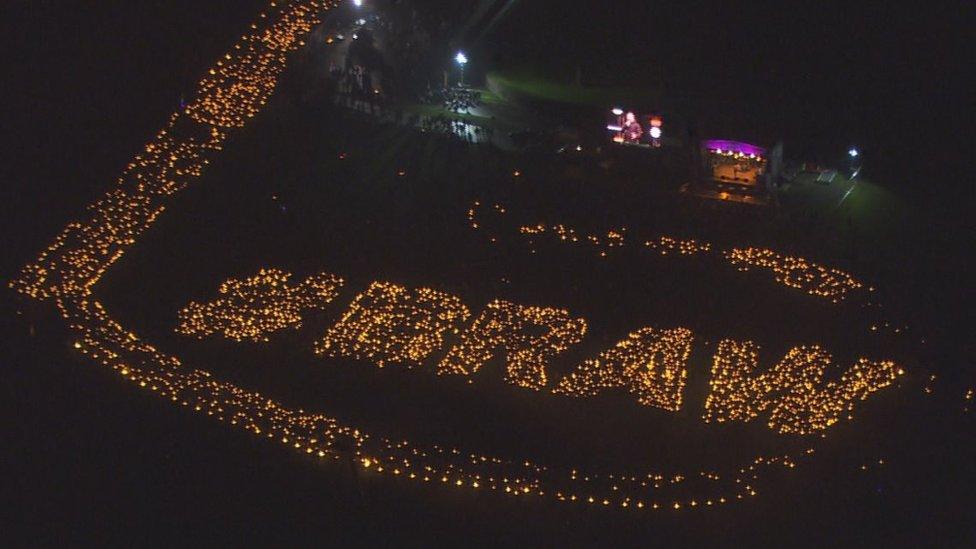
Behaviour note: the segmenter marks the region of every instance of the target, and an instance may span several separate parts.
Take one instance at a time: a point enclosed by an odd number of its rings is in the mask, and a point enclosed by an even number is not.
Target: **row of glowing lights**
[[[316,15],[333,4],[316,0],[311,0],[292,4],[282,11],[274,22],[262,30],[257,23],[251,26],[253,34],[242,36],[239,42],[208,73],[199,83],[197,100],[186,108],[186,113],[198,123],[225,128],[241,128],[264,107],[276,87],[278,78],[286,65],[286,57],[289,52],[305,45],[303,38],[319,21]],[[259,18],[266,19],[268,14],[262,13]],[[277,8],[276,2],[272,2],[270,7]]]
[[[781,255],[769,249],[751,248],[735,248],[723,252],[723,256],[742,272],[756,267],[769,270],[773,272],[778,283],[804,291],[810,295],[830,299],[836,303],[848,293],[862,288],[863,284],[848,273],[834,268],[828,268],[799,257]]]
[[[865,286],[852,275],[839,269],[826,267],[800,257],[782,255],[770,249],[750,247],[746,248],[734,248],[722,252],[722,257],[742,272],[755,268],[767,270],[774,274],[776,282],[805,292],[810,295],[838,303],[850,293],[861,289]],[[573,228],[564,224],[557,224],[550,227],[541,223],[519,227],[519,235],[528,238],[549,234],[562,243],[585,243],[596,249],[601,257],[607,257],[613,248],[624,246],[627,232],[626,227],[609,230],[605,235],[587,234],[581,235]],[[643,246],[662,255],[676,254],[687,256],[710,253],[713,249],[710,243],[693,239],[681,239],[668,236],[659,236],[645,241]],[[478,217],[481,202],[476,200],[467,213],[469,225],[476,230],[482,228],[483,224]],[[505,214],[506,208],[498,203],[491,208],[499,215]],[[491,242],[497,242],[497,237],[491,237]]]
[[[92,205],[87,223],[72,223],[10,286],[28,296],[41,300],[53,299],[70,327],[79,333],[75,349],[115,371],[129,382],[191,410],[244,429],[256,435],[278,441],[302,453],[339,460],[338,440],[347,440],[362,467],[418,479],[447,478],[458,486],[495,488],[504,493],[527,495],[553,495],[561,501],[586,501],[645,508],[644,503],[614,489],[628,477],[596,474],[584,475],[586,496],[576,489],[544,489],[545,484],[556,487],[579,478],[576,473],[560,475],[528,461],[508,461],[435,446],[426,451],[398,441],[372,441],[368,435],[324,415],[290,409],[266,396],[214,379],[208,371],[188,369],[175,357],[166,355],[111,318],[102,305],[93,298],[92,290],[104,273],[164,211],[163,202],[202,174],[211,157],[220,151],[227,130],[243,127],[267,102],[285,62],[284,51],[300,47],[302,35],[318,23],[317,12],[331,4],[309,0],[281,6],[270,4],[277,17],[261,14],[261,21],[207,74],[196,100],[182,113],[176,113],[167,125],[132,162],[120,179],[120,186]],[[786,456],[758,459],[734,477],[735,496],[714,498],[718,503],[756,494],[746,479],[757,477],[758,466],[793,464]],[[311,293],[324,300],[330,293],[328,279],[295,292],[279,295],[303,307]],[[276,318],[262,320],[260,329],[270,329],[294,320],[289,313]],[[257,286],[274,287],[278,274],[265,272],[254,281]],[[246,296],[249,288],[226,286],[225,300]],[[678,499],[667,506],[697,506],[699,499]],[[244,340],[256,333],[241,327],[229,331]],[[702,472],[701,477],[714,482],[719,478],[715,472]],[[500,474],[479,474],[491,468],[508,471]]]
[[[349,428],[338,426],[332,419],[316,414],[296,414],[255,393],[244,392],[232,385],[211,381],[209,374],[197,371],[174,384],[171,378],[144,373],[123,366],[119,373],[139,386],[168,397],[175,403],[281,443],[300,452],[322,458],[340,459],[340,455],[335,451],[336,442],[341,438],[351,441],[356,446],[356,462],[365,469],[423,482],[436,482],[473,489],[485,488],[516,496],[546,496],[543,483],[540,479],[467,472],[463,467],[450,464],[440,469],[429,464],[421,466],[418,462],[430,462],[430,454],[410,447],[408,443],[384,441],[384,447],[390,454],[381,459],[374,453],[361,451],[369,436]],[[599,479],[598,475],[586,476],[574,469],[569,474],[572,481],[581,480],[582,488],[554,488],[552,494],[558,501],[645,508],[645,496],[621,494],[621,486],[634,490],[675,486],[686,480],[682,475],[674,475],[667,478],[659,474],[648,474],[643,477],[607,475],[604,480],[609,486],[609,494],[587,496],[579,493]],[[719,496],[663,501],[648,499],[646,507],[650,509],[709,506],[756,495],[756,489],[749,483],[758,478],[758,466],[794,468],[796,463],[786,455],[768,458],[758,457],[750,465],[739,469],[733,480],[739,491],[732,497]],[[472,454],[465,460],[476,466],[513,465],[497,458]],[[89,340],[76,346],[94,358],[99,359],[98,340]],[[461,457],[458,449],[447,450],[434,446],[433,457]],[[703,481],[718,482],[721,478],[718,474],[704,471],[699,474]],[[521,467],[543,474],[547,469],[525,461]],[[206,393],[195,400],[186,394],[194,392]],[[258,409],[256,416],[247,414],[246,408]],[[107,357],[102,363],[112,364]]]
[[[718,148],[716,149],[709,149],[709,153],[710,152],[714,154],[736,158],[741,159],[747,158],[758,161],[763,161],[763,158],[753,153],[746,154],[742,152],[729,150],[725,150]]]
[[[505,360],[505,380],[510,384],[537,391],[547,388],[549,364],[560,354],[583,341],[588,323],[563,309],[525,306],[497,299],[489,303],[469,327],[461,330],[471,313],[458,297],[428,288],[412,289],[385,282],[375,282],[354,298],[336,324],[315,345],[315,354],[370,361],[381,368],[392,363],[418,368],[445,346],[445,334],[459,334],[459,342],[436,364],[437,375],[473,376],[501,350]],[[824,377],[833,360],[821,347],[796,347],[768,371],[758,373],[758,346],[751,341],[740,342],[726,339],[718,344],[702,418],[707,422],[751,421],[770,408],[769,428],[785,434],[808,435],[826,430],[854,407],[855,403],[892,384],[904,372],[891,361],[872,361],[862,357],[836,381],[824,382]],[[554,386],[552,393],[586,398],[611,390],[623,388],[634,395],[639,404],[675,412],[680,411],[694,335],[686,328],[663,330],[647,327],[633,333],[597,358],[586,360]],[[200,337],[216,333],[240,341],[242,334],[254,341],[267,341],[270,331],[300,326],[302,309],[321,309],[337,295],[342,278],[320,273],[293,287],[287,284],[292,274],[264,268],[257,276],[241,281],[232,279],[220,285],[220,297],[209,304],[192,303],[179,314],[184,320],[176,331]],[[540,327],[542,335],[532,335]]]
[[[581,237],[574,228],[561,224],[552,225],[551,229],[540,223],[533,226],[523,226],[519,228],[519,234],[529,237],[539,235],[552,234],[560,241],[570,243],[577,243],[582,242],[600,248],[607,248],[599,250],[601,257],[607,257],[608,249],[625,246],[627,228],[611,229],[604,235],[587,234]],[[667,236],[660,236],[654,239],[645,241],[644,246],[663,255],[674,253],[681,255],[693,255],[710,251],[711,243],[688,239],[679,239]],[[476,223],[473,224],[477,228]]]
[[[40,255],[36,263],[25,266],[19,279],[10,283],[11,287],[34,298],[41,299],[63,296],[86,296],[104,272],[165,209],[161,200],[181,190],[189,179],[199,176],[208,162],[206,155],[220,150],[226,135],[215,127],[181,139],[170,134],[176,127],[178,117],[174,116],[167,127],[127,166],[116,188],[89,206],[92,218],[88,223],[70,223]]]
[[[425,482],[438,481],[462,487],[491,489],[515,496],[546,496],[545,485],[554,485],[552,494],[558,501],[603,502],[643,508],[643,497],[635,494],[648,490],[679,486],[685,479],[679,474],[665,479],[661,474],[648,474],[643,478],[608,475],[601,478],[610,491],[602,496],[592,493],[584,497],[581,492],[598,488],[599,475],[585,476],[573,469],[568,481],[563,473],[546,483],[547,468],[527,462],[518,463],[472,454],[465,460],[473,465],[472,469],[498,471],[494,474],[474,472],[453,463],[442,466],[431,465],[439,458],[457,458],[462,456],[457,449],[447,450],[436,447],[433,452],[421,451],[405,442],[382,441],[381,446],[386,452],[386,457],[377,457],[379,452],[367,450],[368,435],[337,424],[334,420],[323,415],[290,410],[259,394],[243,391],[233,385],[213,381],[207,373],[197,371],[177,377],[144,371],[113,361],[112,352],[98,345],[104,334],[81,340],[76,346],[83,352],[114,368],[129,380],[178,404],[286,445],[306,454],[339,459],[340,455],[335,449],[338,439],[348,440],[356,450],[357,462],[365,469]],[[738,491],[734,499],[757,494],[749,482],[758,477],[755,465],[750,465],[733,478]],[[694,506],[711,502],[724,503],[733,498],[717,495],[710,499],[693,498],[665,503],[651,502],[648,508]],[[787,456],[757,459],[755,463],[793,468],[794,464]],[[705,481],[717,482],[722,478],[716,473],[702,471],[699,476]],[[621,492],[621,485],[632,492]]]

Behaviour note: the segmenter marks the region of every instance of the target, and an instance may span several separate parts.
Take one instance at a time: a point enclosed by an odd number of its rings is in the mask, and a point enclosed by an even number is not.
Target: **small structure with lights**
[[[753,205],[763,205],[768,204],[779,179],[783,164],[782,159],[783,146],[780,142],[770,148],[744,142],[724,139],[710,139],[699,142],[699,153],[695,162],[697,175],[690,184],[685,187],[685,191],[700,197]]]
[[[716,182],[754,187],[758,185],[762,177],[767,171],[768,164],[765,148],[755,145],[738,141],[724,140],[707,140],[701,143],[702,153],[703,171],[706,178]]]

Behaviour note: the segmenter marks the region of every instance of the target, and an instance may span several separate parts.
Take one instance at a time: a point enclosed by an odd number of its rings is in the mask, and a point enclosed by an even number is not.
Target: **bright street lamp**
[[[354,6],[358,8],[363,6],[363,0],[353,0],[353,2]]]
[[[856,147],[852,147],[848,150],[848,154],[850,162],[850,174],[849,179],[854,179],[858,174],[860,170],[860,166],[861,162],[859,160],[860,152]]]
[[[454,59],[460,67],[460,83],[463,87],[464,83],[464,66],[468,63],[468,59],[463,52],[459,51],[456,55]]]

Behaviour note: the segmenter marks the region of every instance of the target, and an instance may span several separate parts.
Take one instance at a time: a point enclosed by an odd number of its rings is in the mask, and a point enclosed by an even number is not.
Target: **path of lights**
[[[755,268],[766,269],[773,273],[777,282],[786,286],[804,291],[810,295],[830,300],[836,304],[854,291],[862,289],[864,285],[850,274],[840,270],[823,266],[799,257],[781,255],[771,249],[751,248],[734,248],[721,252],[721,257],[742,272]],[[608,257],[612,250],[626,245],[627,227],[612,229],[603,234],[582,234],[572,227],[564,224],[547,225],[539,224],[519,226],[518,234],[533,244],[536,237],[550,236],[557,242],[580,245],[594,250],[602,257]],[[664,235],[645,240],[642,246],[661,255],[678,255],[685,256],[704,255],[714,253],[711,243],[690,239],[681,239]],[[476,200],[467,211],[468,225],[474,229],[484,229],[486,222],[478,217],[483,204]],[[492,209],[498,217],[505,214],[507,210],[502,204],[494,204]],[[492,242],[498,242],[498,236],[490,236]]]
[[[330,3],[322,1],[292,2],[280,11],[276,20],[264,28],[259,28],[259,24],[251,24],[252,33],[241,37],[240,41],[210,70],[205,78],[200,81],[196,101],[187,107],[186,111],[189,116],[201,124],[229,128],[241,128],[263,108],[276,87],[278,78],[286,66],[286,57],[289,52],[305,44],[302,38],[319,22],[317,15]],[[267,19],[267,14],[261,14],[261,19]],[[276,8],[276,2],[272,2],[271,7]]]
[[[819,265],[798,257],[784,256],[768,249],[752,248],[733,248],[722,253],[727,260],[742,271],[746,271],[753,267],[768,269],[774,273],[777,282],[806,292],[811,295],[831,299],[836,302],[850,291],[861,289],[863,285],[851,275],[843,271]]]
[[[92,292],[106,270],[123,255],[163,212],[169,199],[201,175],[210,159],[220,151],[228,131],[243,127],[268,100],[286,61],[285,53],[299,47],[305,34],[318,23],[319,13],[336,5],[332,1],[298,0],[272,3],[252,29],[210,72],[193,103],[173,117],[124,171],[118,186],[92,205],[86,221],[71,223],[9,286],[30,298],[54,302],[63,318],[76,335],[75,350],[112,369],[129,382],[184,407],[319,458],[352,457],[363,470],[423,482],[475,489],[488,489],[515,496],[548,496],[560,501],[638,509],[683,509],[718,505],[756,495],[754,484],[762,469],[795,467],[796,460],[787,455],[759,456],[726,474],[705,470],[694,475],[647,473],[627,474],[554,469],[526,460],[508,460],[436,445],[422,450],[406,441],[374,438],[325,415],[291,408],[265,396],[216,379],[205,370],[187,368],[178,358],[162,352],[111,318]]]

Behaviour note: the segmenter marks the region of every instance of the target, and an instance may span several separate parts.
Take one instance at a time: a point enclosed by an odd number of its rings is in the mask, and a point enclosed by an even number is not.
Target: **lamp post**
[[[460,67],[460,85],[463,86],[464,84],[464,70],[465,66],[468,62],[468,58],[466,56],[463,52],[459,51],[456,55],[454,59]]]
[[[848,155],[850,159],[850,178],[854,178],[857,174],[859,170],[857,167],[858,163],[858,159],[860,156],[860,151],[855,147],[851,147],[848,152]]]

